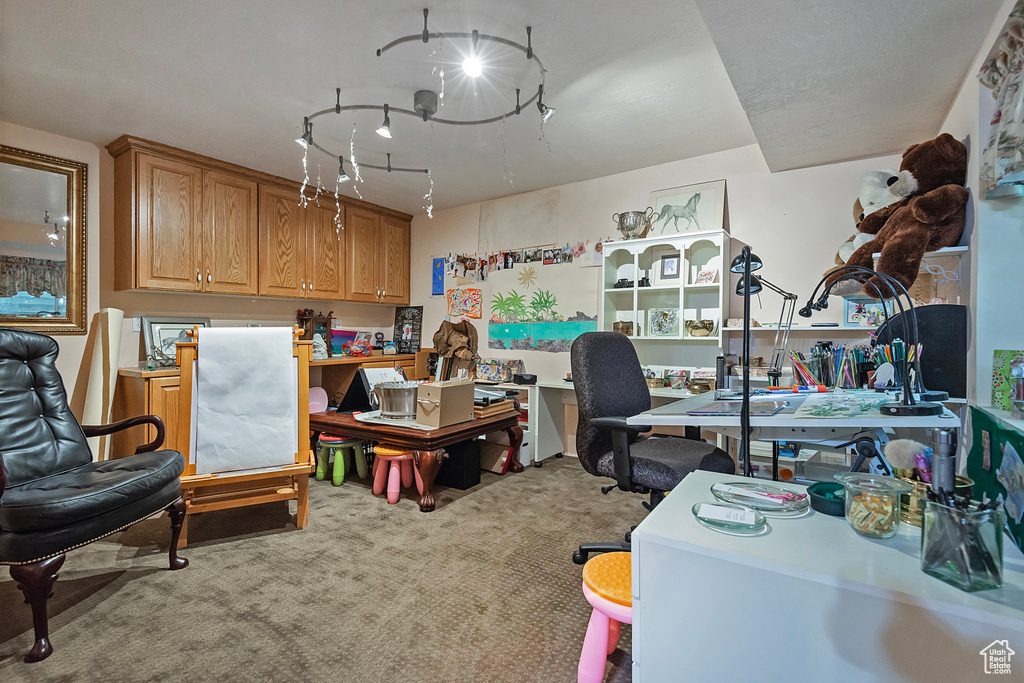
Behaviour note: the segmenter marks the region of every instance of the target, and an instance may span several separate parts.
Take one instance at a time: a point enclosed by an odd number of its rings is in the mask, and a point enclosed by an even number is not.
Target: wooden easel
[[[253,471],[196,474],[196,465],[190,457],[191,441],[193,368],[199,352],[197,339],[198,327],[188,334],[191,341],[177,344],[177,363],[180,369],[179,420],[179,447],[186,460],[186,467],[181,479],[182,495],[186,504],[186,516],[182,528],[179,546],[184,547],[187,543],[188,516],[193,513],[213,511],[277,501],[297,499],[298,503],[296,526],[302,529],[308,522],[308,478],[315,469],[315,461],[309,442],[309,366],[312,342],[300,340],[302,330],[296,325],[293,329],[293,357],[298,358],[298,419],[297,444],[293,464]]]

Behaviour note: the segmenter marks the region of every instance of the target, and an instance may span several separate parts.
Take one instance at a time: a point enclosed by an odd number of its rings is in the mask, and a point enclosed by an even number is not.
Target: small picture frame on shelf
[[[660,280],[678,280],[680,272],[680,254],[667,254],[660,257]]]
[[[709,267],[700,270],[694,280],[694,285],[713,284],[717,282],[718,272],[718,267]]]
[[[148,316],[142,316],[141,323],[145,348],[145,360],[148,367],[175,367],[176,361],[176,343],[190,341],[186,333],[193,330],[195,326],[204,327],[211,327],[211,318]]]
[[[675,308],[649,308],[648,315],[649,336],[656,337],[670,337],[679,335],[679,309]]]

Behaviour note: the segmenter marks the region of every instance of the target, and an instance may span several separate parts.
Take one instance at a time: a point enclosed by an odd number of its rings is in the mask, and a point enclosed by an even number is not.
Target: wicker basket
[[[900,520],[917,527],[921,527],[924,505],[930,484],[921,481],[913,480],[902,477],[897,477],[913,486],[913,490],[909,493],[900,496]],[[955,494],[971,496],[973,488],[973,481],[965,476],[956,475]]]

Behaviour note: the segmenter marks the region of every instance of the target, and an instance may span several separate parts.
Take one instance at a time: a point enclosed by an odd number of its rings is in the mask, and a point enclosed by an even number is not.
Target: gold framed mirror
[[[86,209],[87,164],[11,147],[0,144],[0,325],[53,334],[84,334],[86,330]]]

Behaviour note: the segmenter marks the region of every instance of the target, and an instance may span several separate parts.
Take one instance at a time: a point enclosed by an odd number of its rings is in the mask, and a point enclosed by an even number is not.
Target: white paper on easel
[[[195,461],[198,474],[215,473],[286,465],[294,462],[298,439],[297,366],[292,350],[292,329],[278,328],[200,328],[195,385]]]

